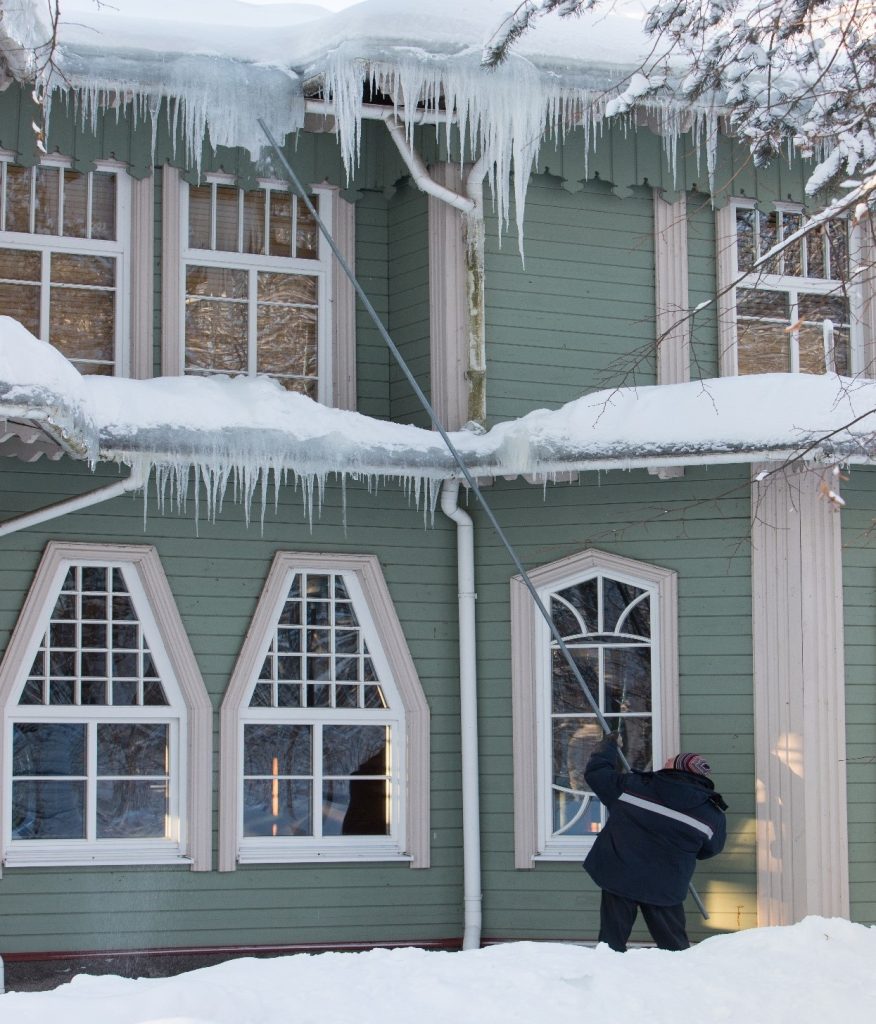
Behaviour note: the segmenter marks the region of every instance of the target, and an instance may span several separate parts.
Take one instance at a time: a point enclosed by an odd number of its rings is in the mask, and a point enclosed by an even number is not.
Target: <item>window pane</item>
[[[34,337],[40,337],[40,286],[32,286],[13,283],[0,283],[0,314],[10,316],[19,321]]]
[[[6,209],[6,223],[5,227],[6,231],[30,233],[31,188],[32,172],[30,168],[26,168],[12,164],[7,164]]]
[[[781,325],[739,320],[738,325],[738,369],[740,374],[788,372],[790,367],[789,335]]]
[[[265,206],[266,196],[264,190],[243,192],[243,252],[264,255],[265,249]]]
[[[245,724],[244,729],[244,776],[261,775],[266,776],[289,775],[309,776],[312,772],[312,750],[311,726],[297,724],[283,725],[261,724]]]
[[[87,189],[88,175],[69,169],[64,169],[64,199],[63,234],[68,237],[86,238],[87,234]]]
[[[312,275],[288,274],[283,273],[261,272],[258,275],[258,297],[260,302],[275,302],[289,304],[303,304],[316,305],[318,301],[318,282],[316,277]]]
[[[767,213],[759,212],[759,219],[760,241],[759,248],[759,256],[761,257],[776,245],[778,238],[778,232],[779,214],[775,211]],[[774,273],[778,272],[778,265],[780,257],[775,257],[760,268],[761,272]]]
[[[754,226],[757,215],[756,210],[738,208],[736,212],[736,222],[738,253],[737,259],[739,270],[744,271],[750,269],[755,260],[755,241]]]
[[[645,638],[650,637],[650,603],[645,597],[634,604],[643,593],[642,589],[608,578],[603,578],[603,629],[606,633],[617,631]]]
[[[82,776],[85,772],[86,730],[85,724],[59,723],[16,723],[13,727],[13,762],[12,771],[14,776]]]
[[[554,787],[552,791],[553,835],[574,836],[592,835],[600,830],[602,819],[602,803],[592,794],[573,794],[560,787]]]
[[[558,596],[571,605],[584,624],[584,632],[596,632],[598,628],[598,580],[594,578],[565,589]]]
[[[836,325],[849,324],[849,306],[848,301],[843,295],[827,295],[799,294],[798,299],[799,316],[801,320],[820,322],[829,318]]]
[[[132,723],[103,723],[97,725],[97,771],[99,775],[120,775],[127,776],[150,775],[166,775],[169,770],[168,725],[159,723],[138,724]]]
[[[323,836],[347,835],[388,835],[391,829],[390,812],[390,786],[387,778],[378,779],[326,780],[323,784],[323,802],[322,815]]]
[[[783,251],[781,259],[781,272],[787,275],[802,276],[802,245],[800,240],[788,245]],[[783,213],[783,239],[788,238],[802,227],[802,214]]]
[[[593,716],[585,718],[558,718],[553,720],[552,737],[552,765],[554,785],[577,791],[586,791],[587,787],[584,778],[584,770],[593,748],[601,741],[603,735],[601,727]]]
[[[98,780],[96,788],[96,838],[104,839],[164,838],[168,833],[169,791],[166,781],[122,780]]]
[[[387,775],[389,770],[388,751],[388,726],[334,726],[326,725],[323,730],[323,772],[325,776],[370,775]]]
[[[60,226],[59,219],[59,198],[60,168],[36,167],[35,229],[35,233],[40,234],[58,235]]]
[[[258,305],[258,372],[315,378],[317,374],[317,309]]]
[[[116,236],[116,195],[117,179],[115,174],[102,172],[92,172],[92,238],[102,240],[114,240]]]
[[[296,200],[297,210],[296,254],[299,258],[308,259],[318,259],[319,230],[315,220],[303,202]],[[311,195],[309,199],[318,212],[318,196]]]
[[[639,647],[621,649],[608,648],[604,651],[606,711],[613,713],[622,713],[631,712],[650,713],[652,709],[651,692],[652,675],[651,670],[651,652],[649,648]]]
[[[51,291],[49,337],[53,345],[70,360],[94,360],[112,364],[114,356],[114,329],[115,293],[64,287],[53,287]]]
[[[633,770],[644,771],[653,770],[653,750],[652,719],[648,717],[629,717],[625,718],[609,718],[608,722],[611,728],[619,731],[621,747]]]
[[[112,257],[104,257],[58,253],[53,253],[51,257],[51,279],[53,284],[71,284],[114,287],[116,282],[116,259]]]
[[[239,252],[238,234],[239,212],[239,189],[228,186],[216,186],[216,250]]]
[[[801,326],[797,332],[798,342],[800,371],[805,373],[820,374],[824,373],[826,368],[825,361],[825,341],[823,327]]]
[[[846,376],[850,375],[849,353],[850,349],[850,333],[848,329],[841,329],[834,326],[833,337],[833,347],[829,353],[829,366],[834,372]]]
[[[248,278],[247,271],[189,265],[186,271],[186,295],[208,296],[231,299],[246,299],[248,295]]]
[[[836,280],[848,280],[848,225],[845,220],[835,219],[828,222],[827,231],[830,247],[829,265],[830,269],[830,278]]]
[[[80,839],[85,837],[85,781],[14,781],[12,787],[12,838],[22,840],[37,839]]]
[[[292,221],[292,198],[289,193],[271,190],[270,195],[270,256],[292,257],[291,243]]]
[[[751,316],[765,318],[781,319],[787,322],[789,315],[789,304],[787,292],[749,289],[739,288],[737,292],[737,312],[739,316]]]
[[[575,677],[562,651],[555,649],[551,651],[552,673],[552,713],[582,713],[592,711],[592,707]],[[598,700],[599,694],[598,661],[597,649],[592,647],[584,650],[571,650],[572,657],[592,696]]]
[[[186,369],[207,369],[230,372],[246,372],[248,367],[247,310],[245,305],[211,300],[186,300]]]
[[[39,283],[41,279],[41,253],[34,251],[11,249],[0,249],[0,278],[12,281],[31,282]]]
[[[244,780],[243,789],[243,836],[307,836],[313,834],[312,817],[312,786],[309,781],[286,779]]]
[[[807,268],[808,276],[815,278],[822,278],[826,277],[825,270],[826,249],[824,229],[820,227],[806,234],[807,262]]]
[[[189,248],[210,250],[211,204],[212,188],[208,185],[199,187],[189,187]]]

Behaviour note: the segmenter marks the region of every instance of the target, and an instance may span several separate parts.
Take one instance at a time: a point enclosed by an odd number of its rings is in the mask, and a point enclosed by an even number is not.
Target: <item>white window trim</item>
[[[690,380],[690,310],[688,280],[687,196],[683,193],[673,201],[665,200],[660,190],[655,188],[653,192],[655,242],[655,307],[657,384],[683,383]]]
[[[735,213],[739,209],[759,209],[758,201],[745,197],[733,197],[716,213],[716,241],[717,251],[716,270],[718,294],[717,307],[718,316],[719,372],[721,376],[738,376],[737,323],[737,288],[755,288],[766,291],[802,292],[826,295],[836,293],[837,282],[830,279],[756,273],[741,275],[738,270],[738,238]],[[858,373],[867,363],[867,331],[860,314],[862,306],[870,310],[873,301],[867,302],[859,285],[850,284],[848,289],[850,300],[850,376]],[[779,212],[804,213],[801,204],[777,202],[772,205]],[[854,265],[856,246],[854,232],[850,238],[850,264]],[[792,372],[800,372],[794,364],[797,358],[792,345],[791,354]]]
[[[239,863],[292,863],[326,861],[402,860],[415,868],[429,867],[429,710],[390,595],[376,556],[301,553],[280,551],[275,556],[222,705],[220,731],[219,871],[233,871]],[[378,643],[371,657],[382,659],[394,683],[403,707],[394,712],[404,727],[401,754],[399,821],[397,838],[381,837],[327,837],[313,841],[255,841],[242,839],[241,783],[243,756],[242,710],[252,719],[252,710],[242,706],[263,658],[266,644],[287,593],[291,572],[344,572],[356,579]],[[329,720],[325,714],[304,709],[300,720]],[[330,721],[343,723],[343,712],[333,711]],[[386,721],[393,713],[376,712],[375,720]],[[364,720],[360,711],[355,721]]]
[[[278,269],[314,274],[319,277],[319,366],[318,401],[340,408],[356,409],[356,329],[355,291],[346,276],[335,264],[330,248],[320,232],[318,261],[189,250],[187,242],[188,186],[178,169],[165,164],[162,188],[162,374],[179,377],[184,371],[184,267],[187,260],[205,265],[226,266],[232,264],[268,270],[275,263]],[[336,243],[350,266],[355,266],[355,207],[341,198],[339,189],[324,183],[313,187],[313,191],[322,196],[320,217],[330,225]],[[234,179],[228,175],[210,174],[206,180],[234,184]],[[261,183],[287,188],[286,183],[267,179]]]
[[[594,841],[589,838],[547,841],[547,785],[542,764],[546,756],[544,703],[546,666],[549,652],[550,633],[520,577],[511,578],[511,633],[515,839],[515,868],[529,869],[542,860],[580,861]],[[677,577],[674,571],[592,549],[533,570],[529,575],[540,596],[599,573],[652,590],[652,637],[658,647],[658,657],[653,667],[658,695],[653,708],[653,734],[656,759],[678,750],[679,736],[677,620]]]
[[[781,467],[768,464],[752,466],[752,594],[757,896],[758,926],[792,925],[809,915],[849,917],[849,849],[842,560],[842,528],[840,516],[820,495],[821,471],[802,464]],[[772,471],[758,483],[763,469]]]
[[[60,236],[1,231],[0,244],[5,248],[35,249],[98,255],[113,255],[117,260],[118,272],[116,290],[114,351],[114,375],[144,378],[152,375],[153,315],[153,259],[154,239],[153,180],[151,176],[140,180],[131,178],[124,163],[111,160],[95,162],[94,171],[115,171],[117,183],[117,240],[101,241]],[[73,160],[53,155],[40,160],[40,166],[73,168]],[[15,154],[0,150],[0,161],[15,163]]]
[[[469,419],[469,389],[466,377],[469,358],[469,316],[465,257],[464,218],[460,211],[434,196],[428,195],[430,353],[431,401],[440,421],[450,430],[460,429]],[[441,163],[429,169],[433,180],[460,194],[464,187],[464,174],[457,163]]]
[[[4,861],[9,866],[49,864],[64,865],[187,863],[195,870],[210,870],[212,841],[211,802],[212,748],[212,704],[207,694],[155,547],[147,546],[50,542],[47,546],[0,666],[0,706],[4,715],[0,735],[0,764],[5,782],[0,790]],[[100,841],[100,848],[85,841],[57,841],[32,847],[31,853],[11,841],[8,819],[11,781],[11,750],[5,750],[10,718],[40,718],[39,709],[12,703],[20,685],[22,667],[30,664],[48,624],[55,594],[71,563],[95,565],[124,565],[131,570],[146,604],[138,610],[143,618],[151,616],[152,635],[161,642],[153,645],[152,654],[159,666],[163,661],[177,681],[183,705],[176,712],[180,733],[178,738],[180,831],[178,841]],[[73,717],[94,718],[94,708],[73,708]],[[124,709],[102,709],[100,718],[125,717]],[[155,720],[169,720],[156,710]]]

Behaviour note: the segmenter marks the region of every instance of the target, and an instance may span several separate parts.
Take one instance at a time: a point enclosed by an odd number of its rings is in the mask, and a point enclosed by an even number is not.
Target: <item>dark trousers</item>
[[[607,943],[614,951],[624,952],[639,909],[652,936],[659,948],[669,950],[686,950],[690,945],[686,932],[684,905],[660,906],[640,902],[602,890],[599,941]]]

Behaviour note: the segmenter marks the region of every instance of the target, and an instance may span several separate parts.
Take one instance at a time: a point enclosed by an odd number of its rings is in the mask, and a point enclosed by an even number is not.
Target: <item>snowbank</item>
[[[823,1024],[827,1020],[862,1022],[871,1019],[876,999],[876,928],[813,917],[789,928],[769,928],[713,937],[680,954],[642,948],[619,955],[602,946],[595,949],[556,943],[512,943],[469,952],[445,953],[408,949],[292,956],[268,960],[242,959],[170,979],[146,980],[80,976],[50,993],[14,993],[0,996],[0,1017],[16,1024],[210,1024],[289,1024],[411,1024],[534,1024],[577,1024],[591,1020],[654,1024],[700,1024],[726,1021],[739,1024]]]

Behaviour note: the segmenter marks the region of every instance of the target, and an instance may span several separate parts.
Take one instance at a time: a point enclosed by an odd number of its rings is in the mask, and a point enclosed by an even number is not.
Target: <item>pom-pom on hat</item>
[[[672,767],[676,770],[684,771],[699,775],[708,776],[711,772],[711,767],[707,761],[701,755],[694,753],[680,753],[673,760]]]

